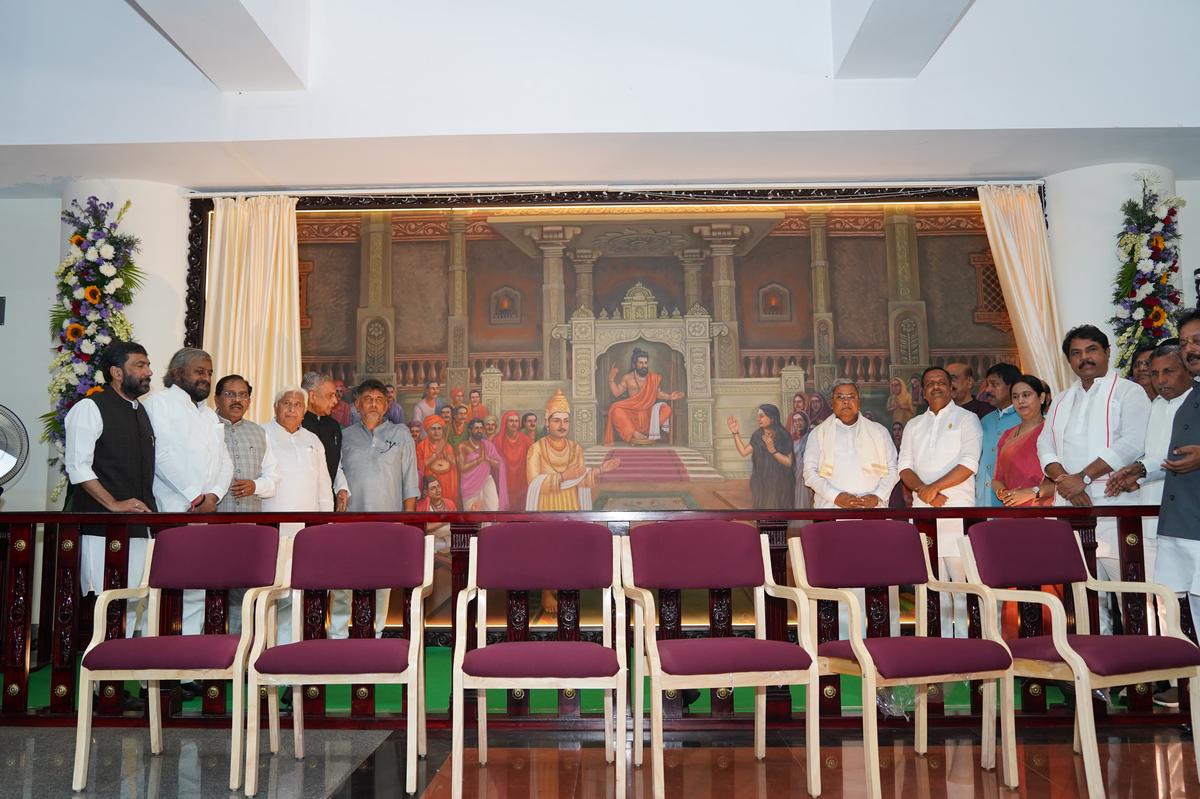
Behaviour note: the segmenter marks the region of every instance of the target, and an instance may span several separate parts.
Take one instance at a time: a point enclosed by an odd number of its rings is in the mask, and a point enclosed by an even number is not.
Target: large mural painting
[[[858,380],[866,414],[898,431],[922,406],[917,377],[926,366],[964,360],[980,375],[995,361],[1017,361],[1014,341],[977,203],[939,204],[514,208],[488,210],[299,214],[302,349],[305,368],[331,373],[349,386],[369,376],[394,386],[397,402],[422,443],[423,461],[439,478],[433,502],[480,510],[792,508],[806,504],[797,469],[783,471],[766,450],[799,452],[808,429],[829,416],[828,390],[838,376]],[[480,494],[469,431],[477,418],[503,466],[505,491]]]

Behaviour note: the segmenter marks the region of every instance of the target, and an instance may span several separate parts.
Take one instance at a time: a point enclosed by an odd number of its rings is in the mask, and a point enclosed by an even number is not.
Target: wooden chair
[[[1001,641],[994,627],[984,633],[1011,651],[1016,676],[1072,682],[1075,689],[1075,751],[1083,755],[1088,794],[1093,799],[1105,797],[1105,782],[1100,763],[1091,698],[1093,689],[1189,677],[1192,729],[1200,729],[1200,651],[1180,630],[1178,600],[1168,588],[1152,583],[1096,580],[1088,570],[1080,542],[1068,522],[1049,519],[992,520],[974,525],[959,545],[969,579],[982,585],[989,602],[1006,601],[1038,603],[1051,611],[1050,635]],[[1011,587],[1068,583],[1074,599],[1076,630],[1090,630],[1086,590],[1158,595],[1166,609],[1166,627],[1161,636],[1109,636],[1068,633],[1065,609],[1059,597],[1046,592]],[[1193,736],[1196,758],[1200,768],[1200,737]]]
[[[1004,784],[1017,788],[1018,774],[1015,754],[1014,697],[1011,675],[1012,660],[1004,647],[994,641],[998,634],[982,639],[927,638],[927,590],[987,595],[979,586],[935,580],[929,561],[926,538],[905,521],[829,521],[806,526],[789,543],[789,556],[796,584],[810,598],[814,619],[817,600],[832,600],[845,604],[849,611],[849,640],[828,641],[818,646],[820,673],[861,676],[864,738],[868,794],[873,799],[881,795],[876,696],[878,687],[913,685],[916,689],[915,748],[918,754],[926,754],[928,733],[928,684],[983,679],[982,768],[994,769],[996,754],[996,679],[1001,681],[1001,722],[1004,750]],[[864,616],[856,595],[848,589],[886,587],[908,583],[916,586],[916,636],[863,638]],[[996,613],[983,612],[984,629],[995,634]]]
[[[146,547],[146,572],[139,587],[104,591],[97,597],[93,637],[84,655],[80,671],[77,728],[73,790],[84,790],[87,779],[91,737],[93,684],[100,681],[139,680],[148,682],[151,754],[162,754],[163,747],[160,690],[161,680],[233,680],[229,790],[236,790],[241,783],[245,658],[251,642],[251,614],[255,598],[282,575],[283,560],[276,528],[246,524],[194,525],[163,530]],[[163,589],[246,589],[241,608],[242,632],[237,635],[158,635]],[[148,600],[148,622],[145,636],[104,640],[110,604],[120,600]]]
[[[390,522],[360,522],[317,525],[300,530],[291,543],[284,583],[259,594],[255,609],[255,633],[248,674],[250,704],[247,723],[246,796],[257,793],[258,743],[260,720],[259,686],[267,686],[270,752],[275,755],[279,748],[279,686],[293,686],[293,732],[295,757],[304,758],[303,685],[404,684],[408,692],[407,724],[406,793],[416,793],[417,755],[425,755],[424,640],[423,600],[432,591],[434,540],[416,527]],[[412,590],[407,638],[308,639],[276,645],[276,617],[278,600],[293,591],[291,628],[297,636],[303,629],[303,590],[386,590],[398,587]],[[376,612],[386,615],[386,604]]]
[[[766,686],[804,683],[811,698],[818,695],[818,673],[810,639],[807,605],[802,594],[792,588],[777,585],[772,578],[767,537],[749,525],[726,521],[668,521],[634,527],[624,542],[623,567],[626,594],[634,604],[634,761],[641,765],[643,744],[642,719],[644,676],[650,676],[653,789],[655,799],[664,797],[663,736],[663,691],[685,689],[755,687],[754,748],[757,759],[765,758]],[[736,637],[657,640],[657,611],[651,589],[719,589],[751,588],[754,596],[755,638]],[[766,640],[765,596],[788,600],[798,608],[798,644]],[[820,794],[818,716],[815,700],[806,711],[806,733],[808,792],[814,797]]]
[[[620,541],[603,525],[578,522],[532,522],[524,523],[499,523],[483,528],[471,542],[467,585],[458,595],[456,611],[456,636],[452,678],[452,796],[462,799],[464,743],[464,690],[477,690],[479,764],[487,763],[487,689],[604,689],[606,760],[615,763],[617,797],[626,795],[625,751],[626,677],[625,604],[620,575]],[[601,590],[604,645],[581,641],[528,641],[487,644],[487,592],[549,589],[570,590]],[[477,602],[476,648],[468,650],[467,615],[470,602]]]

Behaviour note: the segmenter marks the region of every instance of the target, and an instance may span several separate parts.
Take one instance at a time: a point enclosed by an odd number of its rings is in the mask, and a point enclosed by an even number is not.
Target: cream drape
[[[297,198],[281,196],[215,198],[209,247],[204,332],[205,347],[214,359],[214,388],[219,377],[234,373],[243,375],[254,387],[247,418],[262,423],[273,418],[272,400],[276,391],[286,385],[299,383],[301,373],[299,310],[299,275],[296,212]]]
[[[1072,378],[1060,349],[1061,333],[1054,291],[1048,237],[1037,187],[1033,185],[981,185],[978,189],[982,214],[993,257],[1024,371],[1042,378],[1056,397],[1072,382]]]

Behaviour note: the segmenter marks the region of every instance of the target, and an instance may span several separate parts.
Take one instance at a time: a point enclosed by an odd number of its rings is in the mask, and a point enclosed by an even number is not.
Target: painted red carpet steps
[[[599,482],[640,482],[652,485],[657,482],[684,482],[718,480],[724,479],[699,452],[688,448],[663,446],[643,447],[602,447],[590,447],[585,455],[586,465],[595,467],[608,460],[619,458],[621,463],[615,470],[602,476]]]

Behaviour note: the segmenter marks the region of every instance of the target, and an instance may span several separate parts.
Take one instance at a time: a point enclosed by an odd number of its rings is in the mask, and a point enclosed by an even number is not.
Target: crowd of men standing
[[[1077,379],[1052,402],[1044,382],[1010,364],[996,364],[983,376],[985,403],[972,394],[976,378],[965,364],[928,368],[918,383],[927,409],[890,430],[862,414],[859,387],[841,379],[831,388],[831,415],[797,438],[781,425],[777,408],[760,409],[758,427],[747,445],[733,422],[730,429],[742,454],[756,454],[752,484],[764,469],[787,470],[781,489],[807,490],[816,508],[941,507],[1162,503],[1161,515],[1145,532],[1147,575],[1189,597],[1194,617],[1200,619],[1200,386],[1200,312],[1190,310],[1179,318],[1180,337],[1137,353],[1131,381],[1111,369],[1109,339],[1095,326],[1083,325],[1068,332],[1061,349]],[[201,349],[184,348],[173,354],[162,381],[166,389],[146,397],[153,373],[143,346],[117,340],[99,356],[107,386],[76,404],[67,415],[65,464],[72,489],[69,507],[76,511],[177,512],[488,510],[525,507],[527,456],[538,437],[536,416],[505,413],[499,421],[484,408],[477,390],[444,403],[437,382],[428,382],[408,424],[392,387],[368,379],[355,388],[353,406],[344,397],[345,386],[326,375],[307,373],[299,386],[285,387],[274,396],[274,418],[262,425],[244,418],[254,389],[243,375],[224,375],[213,388],[213,359]],[[941,573],[953,580],[965,577],[956,549],[963,522],[948,518],[937,525]],[[1098,577],[1119,580],[1116,523],[1112,518],[1097,521]],[[82,578],[85,593],[102,586],[103,538],[84,536]],[[200,632],[202,597],[185,597],[184,632]],[[965,635],[965,608],[944,604],[942,629]],[[130,574],[139,574],[144,560],[144,539],[130,546]],[[1111,628],[1106,601],[1102,606],[1102,631]],[[774,505],[791,507],[790,495]],[[345,612],[335,607],[335,627]]]

